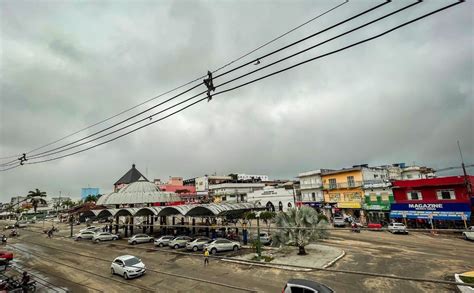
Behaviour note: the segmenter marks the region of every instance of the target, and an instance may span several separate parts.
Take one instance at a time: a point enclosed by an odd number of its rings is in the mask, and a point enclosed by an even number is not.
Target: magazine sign
[[[469,204],[457,203],[408,203],[406,204],[391,204],[391,210],[390,217],[393,218],[422,219],[445,220],[462,220],[463,216],[470,217],[471,211]]]

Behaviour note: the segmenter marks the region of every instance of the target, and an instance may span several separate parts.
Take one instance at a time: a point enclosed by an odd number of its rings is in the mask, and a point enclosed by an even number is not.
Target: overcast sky
[[[150,179],[174,176],[193,177],[211,173],[226,174],[233,172],[268,175],[272,178],[293,178],[300,172],[322,168],[340,168],[365,163],[376,165],[399,162],[442,168],[460,164],[456,141],[460,139],[466,163],[474,163],[473,106],[473,2],[469,1],[371,42],[310,63],[196,105],[179,114],[113,142],[74,156],[42,164],[23,166],[0,174],[0,202],[38,187],[54,197],[60,193],[79,198],[81,187],[100,187],[102,192],[110,192],[113,183],[134,164]],[[4,157],[34,149],[119,112],[213,70],[343,1],[68,1],[34,1],[2,0],[0,4],[0,140],[0,156]],[[237,84],[338,48],[382,31],[444,5],[448,1],[432,1],[418,5],[409,10],[251,76],[233,83]],[[353,1],[251,55],[255,58],[360,12],[383,1]],[[216,80],[215,85],[317,43],[396,9],[407,3],[402,1],[386,5],[376,11],[266,59]],[[110,125],[105,123],[42,150],[61,145]],[[154,105],[163,97],[119,117],[113,122]],[[251,61],[250,57],[235,64]],[[192,93],[203,91],[203,86]]]

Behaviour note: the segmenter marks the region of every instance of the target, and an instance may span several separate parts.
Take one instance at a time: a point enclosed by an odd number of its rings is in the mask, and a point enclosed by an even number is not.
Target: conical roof
[[[131,169],[120,178],[114,185],[121,184],[128,184],[139,181],[148,181],[148,179],[144,176],[135,168],[135,164],[133,164]]]

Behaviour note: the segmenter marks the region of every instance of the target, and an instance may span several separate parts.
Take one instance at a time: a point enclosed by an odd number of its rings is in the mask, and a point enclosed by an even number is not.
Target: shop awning
[[[461,203],[420,203],[418,204],[392,204],[391,206],[392,210],[390,214],[390,218],[424,219],[443,220],[460,220],[469,219],[471,215],[470,205]]]
[[[463,216],[465,216],[467,220],[471,217],[471,212],[458,212],[454,211],[450,212],[449,211],[441,212],[419,211],[410,211],[392,210],[390,213],[390,218],[396,218],[419,219],[429,219],[432,217],[433,220],[464,220]]]
[[[337,204],[337,208],[341,208],[356,209],[360,209],[361,207],[361,203],[357,202],[338,202]]]

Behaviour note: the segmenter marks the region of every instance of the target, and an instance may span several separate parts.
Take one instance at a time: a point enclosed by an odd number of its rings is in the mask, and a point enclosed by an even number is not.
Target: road
[[[240,292],[244,291],[271,292],[281,292],[286,281],[291,278],[306,278],[324,283],[339,292],[455,292],[455,287],[451,285],[409,281],[321,271],[298,272],[236,264],[212,259],[208,267],[203,267],[203,258],[199,255],[178,255],[168,251],[159,251],[151,250],[153,244],[143,244],[136,246],[125,246],[126,240],[97,244],[86,241],[76,242],[63,237],[55,237],[49,240],[42,232],[38,223],[36,227],[21,230],[21,236],[17,239],[10,239],[7,248],[15,253],[17,265],[29,268],[35,274],[56,285],[58,292],[65,292],[61,288],[76,292],[159,292]],[[452,280],[452,274],[474,269],[474,242],[468,242],[455,235],[434,236],[422,233],[412,233],[408,235],[395,235],[385,232],[363,231],[359,234],[348,231],[332,231],[329,239],[323,241],[324,244],[345,249],[346,255],[331,268],[337,269],[388,274],[407,277]],[[126,281],[118,276],[110,276],[110,263],[117,255],[130,254],[140,257],[150,270],[144,277]],[[67,227],[61,227],[60,235],[68,235]]]

